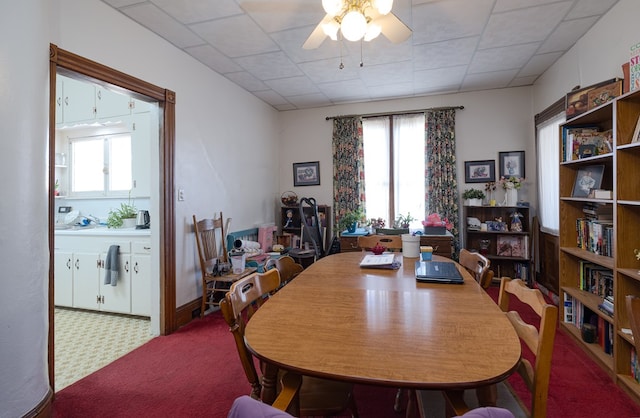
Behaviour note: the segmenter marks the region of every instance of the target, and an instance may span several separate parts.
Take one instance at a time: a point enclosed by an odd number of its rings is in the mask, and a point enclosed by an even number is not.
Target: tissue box
[[[442,225],[438,226],[438,225],[428,225],[424,226],[424,234],[427,235],[445,235],[446,233],[446,226]]]

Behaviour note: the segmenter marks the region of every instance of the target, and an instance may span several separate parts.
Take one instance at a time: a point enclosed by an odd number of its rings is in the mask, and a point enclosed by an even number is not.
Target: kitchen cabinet
[[[131,122],[128,123],[131,134],[131,146],[132,158],[135,163],[132,166],[132,174],[133,188],[131,191],[131,197],[149,197],[151,189],[150,181],[151,165],[151,158],[150,139],[153,133],[152,131],[151,116],[148,112],[134,115],[128,118]]]
[[[151,285],[150,238],[148,234],[137,237],[122,237],[110,235],[108,231],[102,236],[87,236],[85,231],[56,231],[54,263],[55,305],[62,306],[144,316],[150,316],[151,306]],[[104,284],[105,274],[105,262],[108,250],[112,244],[120,247],[118,256],[119,268],[117,285]]]

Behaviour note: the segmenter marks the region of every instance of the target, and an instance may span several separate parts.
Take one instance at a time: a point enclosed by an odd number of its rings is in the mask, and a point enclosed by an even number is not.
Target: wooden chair
[[[285,373],[280,382],[281,390],[272,405],[265,404],[258,400],[246,395],[241,396],[235,399],[229,412],[227,418],[255,418],[259,417],[282,418],[289,418],[299,416],[299,392],[303,378],[299,375],[291,373]]]
[[[234,337],[236,345],[245,374],[251,386],[251,397],[259,400],[262,389],[262,378],[258,374],[253,357],[245,344],[244,335],[246,325],[253,315],[277,290],[281,284],[280,275],[277,269],[271,269],[264,273],[254,273],[239,280],[233,284],[220,305],[224,317]],[[299,411],[302,416],[315,415],[327,416],[338,414],[345,410],[350,409],[353,417],[359,417],[352,391],[353,384],[327,380],[307,376],[303,376],[299,397]]]
[[[529,415],[534,418],[541,418],[546,417],[547,401],[552,356],[558,312],[557,307],[546,302],[541,292],[537,289],[528,288],[522,280],[502,277],[498,303],[501,309],[512,323],[518,335],[535,356],[535,364],[522,357],[518,365],[517,370],[532,393],[532,403]],[[530,306],[540,318],[539,330],[536,326],[524,322],[518,313],[514,311],[508,311],[510,294],[522,302]],[[444,391],[448,412],[454,415],[462,415],[469,410],[463,399],[463,391]]]
[[[636,353],[640,354],[640,300],[637,296],[631,295],[626,295],[625,298],[626,309],[630,328],[632,332]]]
[[[494,276],[493,271],[489,269],[490,267],[490,260],[480,253],[475,252],[471,252],[466,249],[461,249],[459,256],[459,263],[469,271],[475,278],[478,283],[485,289],[490,286]]]
[[[367,236],[358,236],[358,246],[364,251],[369,250],[377,245],[378,243],[382,246],[386,247],[388,251],[394,252],[398,252],[402,251],[402,241],[400,235],[369,235]]]
[[[233,280],[231,277],[217,276],[218,263],[227,261],[227,252],[225,246],[224,219],[221,211],[219,218],[197,220],[195,215],[193,215],[193,220],[200,266],[202,274],[202,299],[200,316],[204,317],[207,306],[218,306],[216,299],[217,293],[225,293],[229,287],[229,282]]]
[[[274,261],[275,268],[279,271],[282,283],[284,285],[293,279],[301,273],[304,269],[302,265],[295,262],[293,258],[289,256],[282,256]]]

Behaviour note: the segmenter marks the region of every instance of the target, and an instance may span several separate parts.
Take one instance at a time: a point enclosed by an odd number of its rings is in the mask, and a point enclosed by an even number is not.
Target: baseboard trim
[[[182,327],[190,322],[194,319],[194,313],[197,309],[198,313],[201,308],[201,304],[202,300],[198,298],[187,303],[177,308],[176,313],[176,323],[178,328]]]

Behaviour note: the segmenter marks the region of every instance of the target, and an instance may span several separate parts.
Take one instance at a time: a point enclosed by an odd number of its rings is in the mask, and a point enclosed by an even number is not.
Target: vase
[[[355,233],[355,232],[357,228],[357,222],[354,222],[347,227],[347,231],[350,233]]]
[[[518,193],[517,189],[506,189],[505,200],[505,205],[508,206],[515,206],[517,205],[518,197]]]

